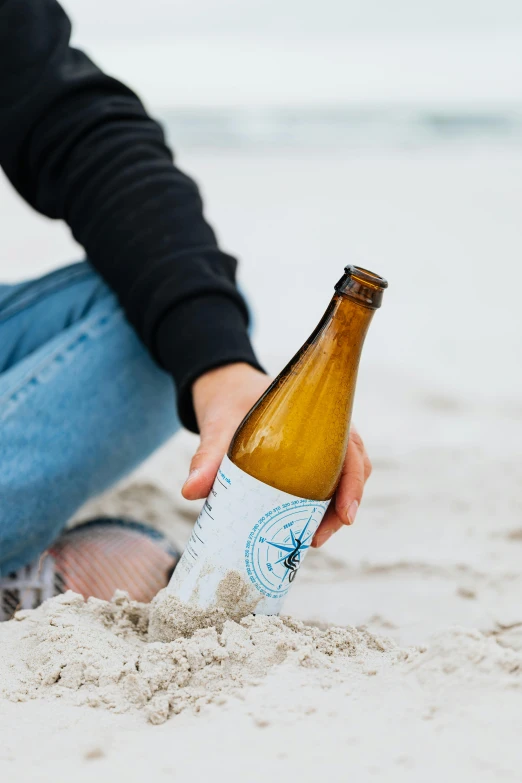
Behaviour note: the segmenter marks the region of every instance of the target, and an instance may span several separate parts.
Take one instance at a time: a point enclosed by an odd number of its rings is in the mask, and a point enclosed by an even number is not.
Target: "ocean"
[[[374,148],[415,150],[424,147],[451,147],[488,146],[515,148],[522,146],[522,104],[501,108],[476,110],[419,106],[373,106],[339,105],[331,108],[312,104],[308,106],[240,107],[191,107],[163,109],[159,114],[174,145],[184,148],[227,149],[254,152],[262,150],[283,149],[293,152],[297,149],[312,149],[335,153],[339,150]]]

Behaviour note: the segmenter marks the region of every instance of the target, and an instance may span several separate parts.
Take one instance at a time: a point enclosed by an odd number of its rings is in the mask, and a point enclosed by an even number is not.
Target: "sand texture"
[[[2,695],[14,701],[36,698],[58,697],[75,704],[106,708],[118,713],[139,710],[152,724],[158,724],[188,708],[198,711],[206,704],[224,704],[228,697],[249,686],[256,685],[274,667],[285,664],[294,674],[302,668],[308,669],[329,688],[340,685],[346,675],[345,668],[364,668],[375,673],[381,666],[409,657],[409,652],[398,650],[390,640],[382,640],[365,631],[335,628],[321,630],[287,618],[248,616],[238,622],[219,615],[214,626],[209,613],[189,610],[169,595],[159,596],[151,606],[130,601],[124,593],[116,595],[113,603],[92,599],[85,602],[78,594],[68,593],[48,602],[35,612],[20,612],[7,630],[5,641],[13,634],[15,661],[3,662]],[[148,617],[156,615],[151,634]]]
[[[14,716],[30,702],[39,702],[51,716],[57,702],[61,716],[73,716],[66,733],[82,746],[83,765],[106,757],[110,744],[105,736],[86,744],[85,739],[93,734],[92,717],[110,713],[122,729],[129,720],[140,743],[147,742],[146,724],[157,726],[168,721],[175,734],[183,718],[197,745],[223,721],[233,721],[237,742],[252,747],[252,731],[260,731],[271,745],[275,736],[280,766],[290,769],[296,749],[284,753],[287,735],[291,748],[297,741],[290,727],[302,736],[297,764],[305,781],[314,779],[304,760],[317,763],[316,752],[324,753],[330,734],[340,737],[333,757],[323,759],[332,780],[344,780],[340,764],[352,754],[364,752],[364,744],[384,746],[384,756],[389,755],[391,737],[404,743],[404,732],[409,733],[412,741],[407,752],[395,752],[393,762],[397,776],[424,763],[418,752],[431,732],[443,736],[458,719],[467,725],[466,737],[476,736],[477,729],[492,730],[491,705],[502,706],[503,717],[519,728],[522,697],[522,626],[491,634],[457,627],[438,632],[423,646],[401,647],[389,638],[351,627],[318,628],[287,617],[248,616],[239,621],[228,619],[221,608],[215,617],[183,607],[168,594],[160,594],[151,605],[138,604],[121,592],[109,603],[68,593],[45,603],[37,611],[23,611],[0,629],[3,654],[0,663],[0,705]],[[378,752],[369,771],[382,769]],[[462,742],[462,727],[448,744]],[[238,745],[231,757],[237,761],[244,751]],[[254,769],[247,779],[261,780]],[[483,712],[472,716],[472,704]],[[503,758],[504,769],[514,760]],[[428,771],[422,779],[434,780]],[[135,771],[127,770],[131,781]]]
[[[364,349],[353,415],[375,466],[356,523],[307,556],[284,606],[287,619],[213,617],[191,636],[190,622],[181,636],[151,612],[119,595],[111,604],[65,596],[0,627],[0,780],[9,783],[129,783],[186,781],[336,783],[519,783],[522,779],[522,465],[519,457],[522,440],[522,331],[516,293],[522,289],[520,206],[522,202],[522,154],[463,149],[454,153],[421,149],[374,153],[261,156],[185,153],[181,163],[204,182],[209,214],[225,244],[243,257],[242,283],[254,302],[256,346],[266,368],[277,372],[314,328],[344,263],[359,262],[391,279],[382,310],[377,313]],[[123,485],[80,510],[77,520],[100,514],[122,514],[152,524],[185,544],[200,506],[183,501],[179,493],[198,439],[183,433],[168,444]],[[81,256],[70,244],[64,229],[31,215],[1,187],[3,279],[21,278]]]

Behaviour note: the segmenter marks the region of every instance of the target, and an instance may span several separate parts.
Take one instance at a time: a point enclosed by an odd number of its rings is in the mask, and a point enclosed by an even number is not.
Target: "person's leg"
[[[122,314],[115,297],[87,263],[67,268],[27,284],[0,287],[0,577],[26,565],[54,542],[73,513],[89,498],[105,490],[137,466],[179,428],[172,379],[155,365]]]
[[[56,270],[39,278],[12,285],[0,285],[0,376],[49,342],[67,328],[77,323],[91,312],[93,307],[99,302],[111,296],[110,291],[88,262],[80,262]]]

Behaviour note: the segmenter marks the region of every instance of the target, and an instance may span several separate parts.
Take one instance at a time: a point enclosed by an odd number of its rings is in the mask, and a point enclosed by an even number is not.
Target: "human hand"
[[[182,494],[186,499],[193,500],[208,497],[218,469],[239,424],[250,409],[268,387],[273,379],[245,363],[235,363],[207,372],[195,381],[193,388],[193,400],[201,438],[199,446],[191,462],[189,475],[182,489]],[[371,465],[362,440],[356,429],[352,426],[346,455],[339,485],[327,511],[314,537],[312,546],[317,547],[324,545],[331,535],[343,526],[352,524],[361,501],[365,483],[371,472]]]
[[[186,499],[193,500],[207,497],[213,484],[220,464],[228,449],[234,433],[244,417],[268,387],[273,379],[246,363],[235,363],[206,372],[193,383],[193,401],[200,434],[200,444],[191,462],[189,475],[182,489],[182,494]]]
[[[339,484],[325,515],[315,534],[312,544],[313,547],[320,547],[337,531],[342,527],[353,523],[362,498],[364,487],[372,471],[372,466],[363,442],[356,428],[352,424],[350,432],[348,446]]]

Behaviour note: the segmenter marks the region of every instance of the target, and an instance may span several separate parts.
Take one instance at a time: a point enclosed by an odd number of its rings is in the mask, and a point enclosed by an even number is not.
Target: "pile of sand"
[[[197,612],[191,627],[172,641],[157,641],[149,629],[150,614],[156,614],[155,622],[150,624],[165,638],[159,606],[168,625],[175,599],[160,595],[151,606],[132,601],[123,593],[117,594],[111,603],[91,598],[85,602],[81,596],[70,592],[47,602],[37,610],[21,612],[1,629],[4,642],[11,635],[18,635],[16,661],[2,661],[11,674],[1,678],[3,695],[17,701],[50,696],[65,697],[79,704],[104,707],[117,712],[143,710],[150,722],[158,724],[189,707],[199,710],[203,704],[220,703],[246,686],[258,684],[271,668],[285,661],[296,667],[309,667],[339,678],[346,658],[368,666],[386,651],[393,651],[395,646],[364,631],[335,628],[320,630],[286,618],[249,616],[238,622],[220,616],[214,625],[198,628]]]
[[[508,687],[522,683],[522,653],[478,632],[455,629],[436,636],[428,649],[402,649],[391,641],[354,628],[317,628],[286,618],[255,616],[229,620],[222,609],[210,615],[182,609],[174,598],[163,591],[150,606],[132,601],[123,592],[116,595],[112,602],[84,598],[71,592],[46,602],[39,610],[19,612],[14,620],[0,628],[3,649],[9,652],[0,663],[1,692],[13,702],[37,698],[61,697],[76,704],[103,707],[116,712],[143,711],[151,723],[158,724],[188,708],[198,711],[204,704],[222,703],[248,686],[257,686],[270,670],[284,663],[287,669],[311,669],[319,688],[340,686],[355,673],[373,675],[392,665],[418,671],[419,679],[433,687],[439,679],[456,676],[461,679],[494,675],[498,685],[500,675]]]

